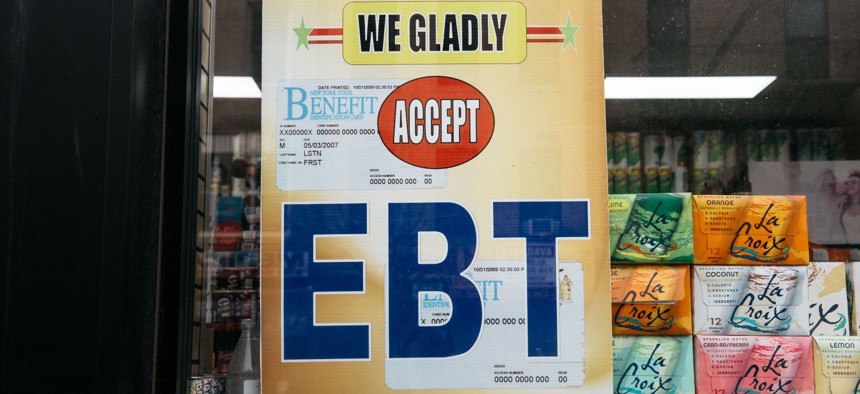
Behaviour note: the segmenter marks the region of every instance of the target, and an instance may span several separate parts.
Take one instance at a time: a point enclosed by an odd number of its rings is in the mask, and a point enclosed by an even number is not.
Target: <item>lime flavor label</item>
[[[656,194],[620,195],[611,195],[609,200],[610,218],[610,241],[613,246],[612,262],[633,262],[689,263],[693,261],[693,240],[690,195],[686,194],[654,193]]]

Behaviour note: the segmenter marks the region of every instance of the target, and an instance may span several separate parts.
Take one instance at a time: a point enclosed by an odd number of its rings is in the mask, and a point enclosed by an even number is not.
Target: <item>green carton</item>
[[[619,194],[609,195],[611,261],[615,263],[678,263],[691,264],[693,260],[693,241],[691,193],[654,193],[652,194]]]

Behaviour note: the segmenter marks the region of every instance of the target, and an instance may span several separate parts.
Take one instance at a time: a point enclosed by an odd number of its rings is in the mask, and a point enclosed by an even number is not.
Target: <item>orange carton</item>
[[[809,250],[806,203],[806,196],[703,195],[693,195],[694,242],[694,264],[741,265],[809,265]]]
[[[620,335],[655,334],[668,335],[666,334],[685,335],[692,334],[692,325],[690,287],[690,271],[688,265],[611,265],[611,293],[613,312],[613,334]]]

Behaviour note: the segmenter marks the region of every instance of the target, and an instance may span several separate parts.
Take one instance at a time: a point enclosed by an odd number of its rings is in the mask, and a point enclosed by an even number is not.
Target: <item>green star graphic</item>
[[[301,26],[298,28],[294,28],[293,31],[297,34],[298,38],[298,44],[297,42],[296,52],[302,45],[309,51],[308,42],[308,37],[312,29],[305,27],[303,16],[301,22]]]
[[[574,38],[574,36],[580,27],[579,25],[571,25],[570,15],[568,13],[567,20],[567,24],[564,26],[558,26],[564,35],[563,50],[569,44],[573,46],[574,50],[576,50],[576,44]]]

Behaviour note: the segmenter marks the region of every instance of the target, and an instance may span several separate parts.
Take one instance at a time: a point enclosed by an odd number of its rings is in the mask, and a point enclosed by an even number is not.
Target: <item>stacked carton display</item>
[[[860,260],[860,254],[809,244],[805,196],[701,195],[654,193],[613,195],[609,197],[613,326],[613,369],[615,392],[684,393],[860,393],[860,293],[860,262],[841,262],[837,260]],[[755,153],[771,156],[784,155],[782,145],[774,143],[782,130],[764,132],[759,136],[772,142]],[[704,132],[701,136],[715,146],[726,138],[718,133]],[[646,165],[646,184],[655,177]],[[726,156],[711,152],[712,156],[726,160]],[[656,143],[648,136],[645,147]],[[833,260],[810,262],[811,253],[819,260]]]
[[[613,195],[609,197],[611,258],[613,263],[611,273],[613,320],[613,369],[615,392],[677,393],[681,394],[694,393],[692,341],[691,279],[690,266],[693,260],[693,239],[691,195],[687,193],[661,193],[657,194],[629,194]],[[655,154],[661,153],[669,140],[646,136],[646,184],[669,182],[671,171],[663,163],[664,159]]]

